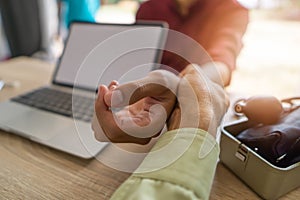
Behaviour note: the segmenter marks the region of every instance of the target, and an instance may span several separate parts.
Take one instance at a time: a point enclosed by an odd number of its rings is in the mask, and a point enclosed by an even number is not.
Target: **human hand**
[[[109,141],[117,143],[129,143],[127,142],[142,144],[146,144],[154,137],[160,133],[175,104],[176,99],[175,95],[179,79],[180,78],[167,71],[161,70],[157,70],[152,72],[145,78],[118,86],[117,82],[112,82],[108,87],[101,85],[98,92],[98,97],[95,103],[95,116],[93,120],[92,127],[94,131],[96,139],[100,141]]]
[[[225,113],[227,109],[229,104],[229,100],[223,88],[218,84],[213,82],[207,77],[199,66],[189,65],[181,72],[181,80],[178,86],[177,94],[177,98],[178,102],[171,115],[168,122],[168,129],[171,130],[181,128],[199,128],[204,130],[215,136],[217,128],[220,124],[221,120]]]

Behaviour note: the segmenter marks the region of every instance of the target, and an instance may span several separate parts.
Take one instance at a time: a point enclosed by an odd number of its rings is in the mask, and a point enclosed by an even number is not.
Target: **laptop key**
[[[73,117],[76,119],[88,122],[90,122],[92,118],[94,105],[94,99],[78,95],[74,95],[53,89],[47,88],[43,88],[12,99],[13,101],[24,104],[43,110],[51,112],[62,115],[68,117]],[[72,106],[72,99],[74,104]]]

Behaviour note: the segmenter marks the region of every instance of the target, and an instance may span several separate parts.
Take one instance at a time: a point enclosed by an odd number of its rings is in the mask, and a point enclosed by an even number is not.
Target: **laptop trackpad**
[[[18,112],[12,117],[9,116],[5,122],[5,129],[20,135],[34,139],[41,140],[47,140],[62,132],[65,128],[74,123],[71,118],[69,118],[57,115],[36,109],[33,109],[26,106],[19,106]],[[9,114],[11,116],[14,114]]]

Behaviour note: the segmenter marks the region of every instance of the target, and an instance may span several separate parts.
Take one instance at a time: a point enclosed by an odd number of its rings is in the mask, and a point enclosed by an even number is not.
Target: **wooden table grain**
[[[126,180],[130,174],[113,169],[103,164],[96,159],[84,160],[36,143],[22,137],[2,131],[0,131],[0,199],[108,199],[120,184]],[[9,81],[19,81],[21,85],[17,88],[4,88],[0,93],[0,101],[4,101],[13,96],[44,84],[49,83],[54,69],[54,65],[30,58],[25,57],[21,57],[0,63],[0,78]],[[219,162],[217,169],[213,185],[210,199],[260,199],[257,195],[244,184],[223,165]],[[300,199],[300,189],[297,189],[282,197],[282,199]]]

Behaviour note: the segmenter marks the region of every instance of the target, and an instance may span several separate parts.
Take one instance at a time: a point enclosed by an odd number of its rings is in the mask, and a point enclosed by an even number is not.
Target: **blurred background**
[[[234,72],[231,85],[227,88],[229,92],[249,95],[260,94],[270,94],[281,98],[293,96],[300,96],[300,13],[300,0],[238,0],[241,4],[250,9],[250,22],[246,33],[244,37],[244,46],[237,61],[237,70]],[[90,4],[84,5],[86,10],[79,14],[76,10],[76,6],[71,3],[82,1],[80,0],[0,0],[0,9],[2,21],[0,18],[0,61],[4,61],[19,56],[30,56],[50,62],[55,63],[62,51],[63,47],[63,42],[67,35],[69,24],[75,16],[89,21],[117,23],[133,23],[135,20],[135,14],[139,6],[144,0],[86,0]]]

